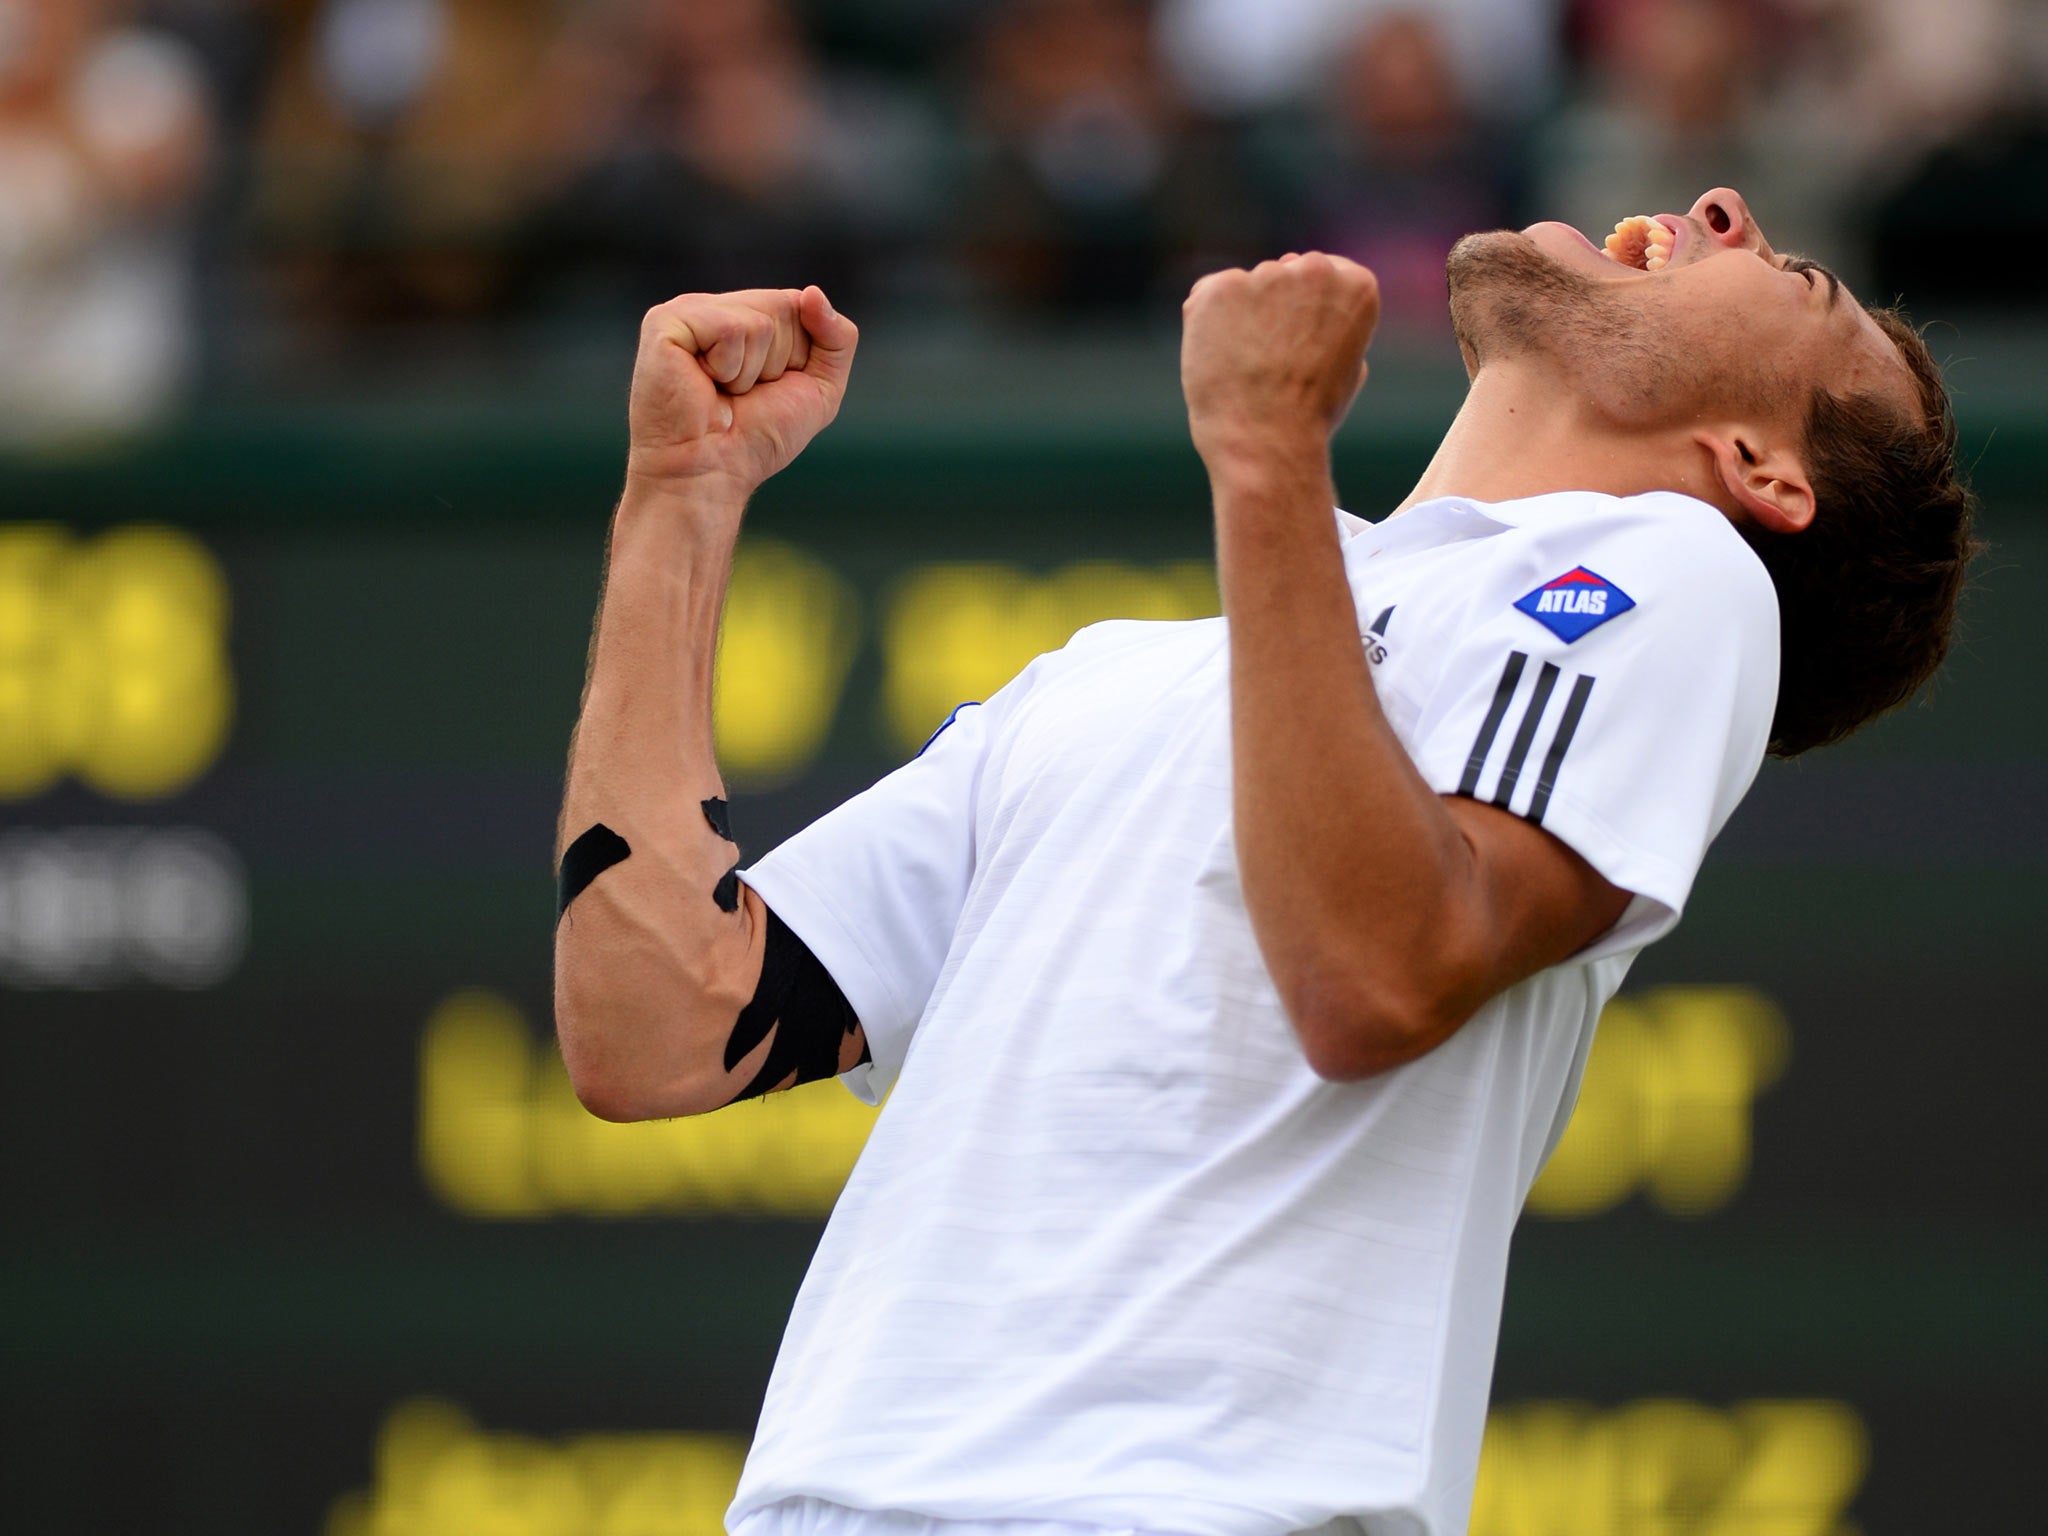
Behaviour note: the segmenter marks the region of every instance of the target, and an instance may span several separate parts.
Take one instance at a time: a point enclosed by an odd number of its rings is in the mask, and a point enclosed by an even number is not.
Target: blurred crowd
[[[1444,332],[1443,255],[1460,233],[1557,216],[1599,235],[1625,214],[1686,207],[1706,185],[1738,185],[1784,246],[1817,252],[1855,285],[1935,312],[1952,303],[2041,304],[2029,264],[1980,259],[2022,248],[2048,224],[2048,9],[2035,0],[0,0],[0,443],[87,441],[149,424],[208,374],[275,378],[446,349],[526,348],[616,325],[680,289],[823,283],[843,307],[1012,316],[1036,324],[1165,314],[1200,271],[1301,247],[1344,251],[1381,274],[1389,331],[1427,342]]]

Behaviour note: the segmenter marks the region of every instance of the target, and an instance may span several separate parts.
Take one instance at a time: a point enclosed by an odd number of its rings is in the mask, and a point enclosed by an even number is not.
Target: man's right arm
[[[811,959],[798,941],[792,952],[760,898],[730,876],[738,851],[723,829],[723,786],[713,757],[711,699],[719,617],[746,498],[787,462],[836,414],[857,335],[815,288],[680,298],[649,313],[635,369],[627,485],[614,519],[583,704],[575,731],[557,844],[565,901],[555,940],[555,1017],[561,1049],[580,1100],[604,1119],[635,1120],[698,1113],[817,1072],[759,1082],[765,1063],[792,1056],[764,981]],[[837,1071],[862,1060],[866,1043],[855,1024],[835,1038]]]

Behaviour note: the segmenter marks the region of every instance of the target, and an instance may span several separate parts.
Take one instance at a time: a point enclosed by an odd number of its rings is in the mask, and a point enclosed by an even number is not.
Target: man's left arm
[[[1369,672],[1337,543],[1328,441],[1363,379],[1363,356],[1379,311],[1373,275],[1350,261],[1313,254],[1204,278],[1184,306],[1183,379],[1195,441],[1212,479],[1222,600],[1229,621],[1235,837],[1241,882],[1255,937],[1313,1068],[1331,1080],[1361,1079],[1411,1060],[1443,1042],[1492,996],[1581,949],[1617,922],[1631,899],[1553,835],[1499,808],[1437,794],[1418,771],[1382,713]]]

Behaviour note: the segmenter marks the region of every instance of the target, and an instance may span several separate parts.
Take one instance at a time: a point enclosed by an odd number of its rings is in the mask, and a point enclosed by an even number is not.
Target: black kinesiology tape
[[[770,910],[766,912],[767,930],[761,977],[755,995],[739,1016],[725,1049],[724,1066],[729,1073],[773,1031],[773,1038],[761,1067],[733,1101],[766,1094],[794,1075],[798,1084],[837,1075],[842,1043],[860,1024],[843,992],[805,943]],[[864,1045],[861,1062],[872,1059]]]
[[[729,842],[734,841],[730,828],[728,801],[714,796],[701,802],[701,808],[708,824],[719,837]],[[738,904],[738,864],[736,863],[716,882],[712,894],[714,902],[723,911],[729,913],[736,911]]]
[[[558,921],[570,905],[597,877],[629,856],[631,849],[625,839],[604,824],[593,825],[573,841],[564,853],[558,873]]]
[[[729,842],[734,841],[730,828],[729,805],[723,798],[714,797],[701,801],[701,808],[708,824],[720,838]]]

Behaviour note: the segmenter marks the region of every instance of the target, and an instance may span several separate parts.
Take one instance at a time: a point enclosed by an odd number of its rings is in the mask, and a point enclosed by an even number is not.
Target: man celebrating
[[[619,1120],[690,1114],[836,1072],[870,1102],[894,1090],[826,1230],[792,1316],[729,1524],[741,1536],[1278,1536],[1292,1532],[1454,1533],[1466,1526],[1514,1220],[1568,1116],[1598,1015],[1639,951],[1675,924],[1699,863],[1765,755],[1831,742],[1912,693],[1943,656],[1970,543],[1946,400],[1923,344],[1896,314],[1864,310],[1824,268],[1774,252],[1738,195],[1716,188],[1684,214],[1626,220],[1603,252],[1561,224],[1468,237],[1450,257],[1451,304],[1472,390],[1414,495],[1377,525],[1334,512],[1328,441],[1359,387],[1378,302],[1368,270],[1314,253],[1205,277],[1185,303],[1182,375],[1192,434],[1212,481],[1223,620],[1093,625],[945,727],[916,759],[737,877],[710,728],[717,616],[746,498],[833,417],[857,338],[819,290],[680,297],[648,315],[633,386],[630,460],[565,797],[556,1022],[573,1082],[594,1113]]]

